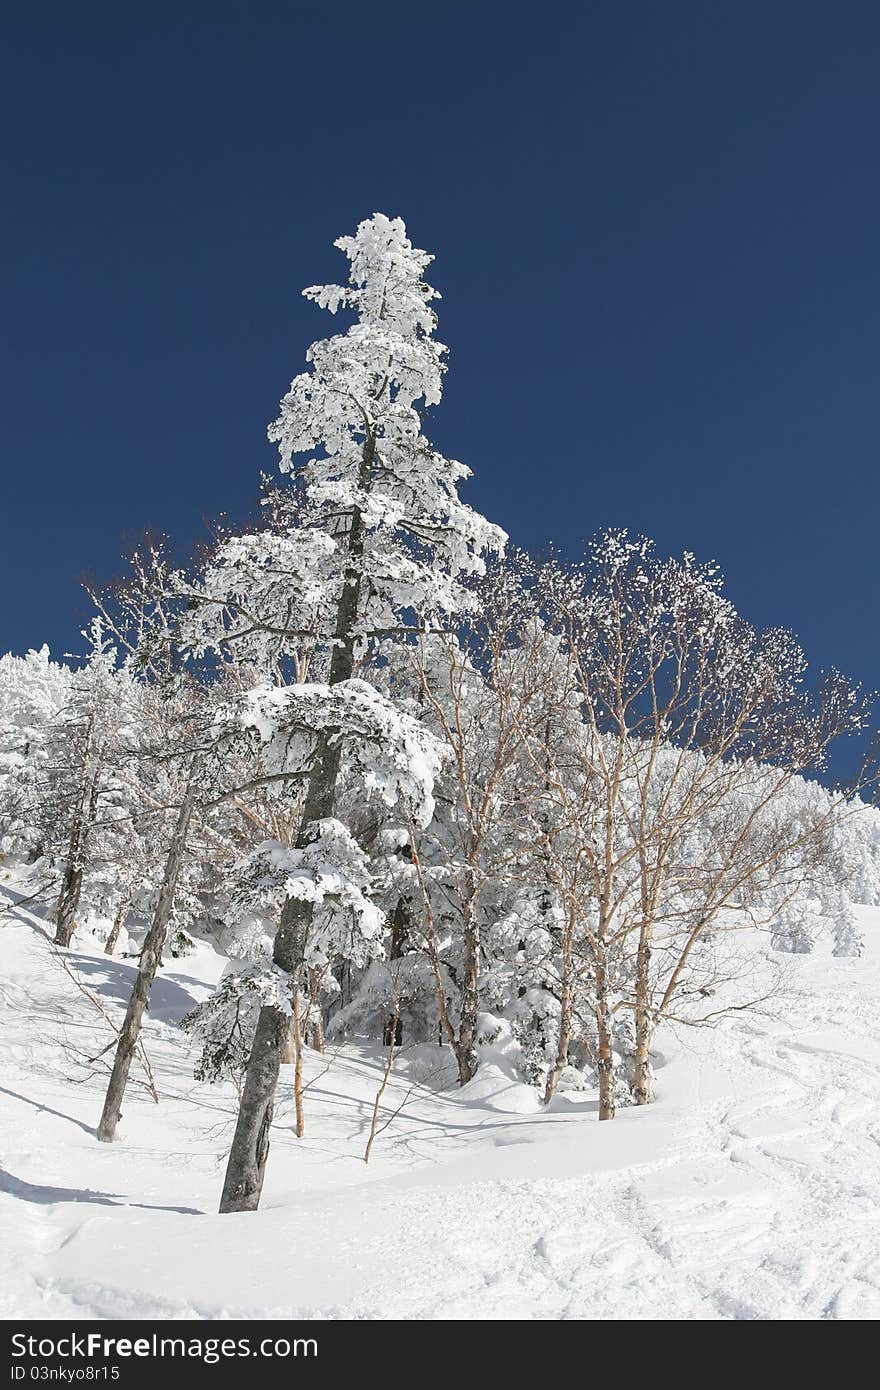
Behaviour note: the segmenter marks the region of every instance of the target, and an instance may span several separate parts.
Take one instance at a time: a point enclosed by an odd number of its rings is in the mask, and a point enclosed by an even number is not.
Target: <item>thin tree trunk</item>
[[[568,1051],[571,1038],[572,1018],[571,961],[570,942],[568,942],[563,954],[563,973],[560,992],[560,1015],[558,1044],[554,1064],[547,1077],[544,1099],[544,1104],[549,1104],[556,1092],[561,1074],[568,1062]]]
[[[399,1004],[391,1018],[389,1049],[382,1081],[377,1093],[372,1114],[370,1130],[363,1160],[368,1164],[375,1137],[380,1104],[392,1070],[396,1046],[399,1045],[398,1031],[400,1020]]]
[[[408,895],[399,897],[391,918],[391,939],[389,953],[389,959],[393,961],[402,960],[406,954],[410,939],[412,897]],[[398,1047],[402,1045],[403,1037],[403,1027],[399,1005],[394,1013],[385,1016],[383,1031],[383,1045],[388,1046],[392,1043]]]
[[[476,1050],[478,1007],[478,951],[477,934],[472,914],[473,904],[469,903],[463,934],[463,951],[460,1025],[456,1049],[460,1085],[464,1085],[472,1079],[477,1069],[477,1054]]]
[[[614,877],[614,813],[618,798],[622,772],[623,740],[620,738],[610,788],[610,800],[606,806],[605,825],[604,871],[595,946],[595,1012],[598,1048],[597,1066],[599,1077],[599,1121],[613,1120],[615,1116],[615,1082],[611,1016],[608,997],[607,942],[612,912]]]
[[[544,839],[542,857],[544,869],[544,882],[539,904],[539,915],[550,938],[554,939],[553,918],[554,894],[553,881],[553,846],[550,831],[550,800],[552,791],[551,772],[552,718],[549,712],[545,722],[543,738],[544,760],[544,805],[539,819]],[[555,1058],[546,1078],[544,1104],[548,1105],[554,1097],[562,1071],[567,1064],[571,1030],[571,926],[566,924],[562,941],[562,975],[560,993],[560,1009],[559,1032]],[[533,1022],[542,1042],[541,1053],[545,1055],[546,1041],[544,1020],[533,1015]],[[527,992],[525,986],[520,986],[520,997]],[[526,942],[522,942],[521,949],[525,949]]]
[[[323,1054],[325,1046],[323,1015],[320,1002],[320,977],[317,970],[309,970],[309,977],[311,1026],[311,1045],[318,1053]]]
[[[299,989],[295,987],[293,995],[293,1036],[295,1053],[294,1088],[295,1112],[296,1119],[295,1126],[295,1133],[298,1138],[303,1137],[305,1128],[303,1103],[302,1066],[302,1038],[299,1002]]]
[[[635,1049],[635,1071],[633,1087],[634,1097],[637,1105],[649,1104],[652,1099],[652,1078],[650,1058],[651,1025],[649,983],[649,971],[651,952],[650,935],[643,929],[637,954],[636,970]]]
[[[444,1033],[456,1056],[458,1042],[451,1018],[443,979],[442,968],[437,943],[433,908],[426,886],[419,856],[413,844],[412,861],[415,868],[426,917],[425,948],[434,978],[438,1010],[438,1045],[442,1045]]]
[[[95,817],[97,801],[98,775],[97,770],[89,782],[88,767],[91,755],[93,720],[89,719],[86,746],[84,757],[83,780],[79,801],[74,815],[69,842],[67,861],[56,913],[56,930],[54,941],[57,946],[69,947],[74,933],[81,894],[84,871],[85,848],[89,826]]]
[[[608,1003],[607,976],[604,961],[596,961],[596,1003],[595,1010],[598,1040],[599,1108],[598,1120],[610,1120],[615,1117],[614,1072],[613,1050]]]
[[[151,989],[159,964],[173,905],[174,894],[185,851],[187,834],[194,801],[194,789],[191,780],[180,807],[166,862],[164,876],[151,927],[145,939],[139,962],[138,971],[120,1034],[103,1111],[97,1133],[101,1142],[113,1141],[121,1114],[121,1106],[133,1056],[141,1029],[143,1014],[147,1006]]]
[[[112,927],[105,944],[105,954],[112,955],[115,949],[123,925],[127,915],[131,900],[127,896],[118,907]]]

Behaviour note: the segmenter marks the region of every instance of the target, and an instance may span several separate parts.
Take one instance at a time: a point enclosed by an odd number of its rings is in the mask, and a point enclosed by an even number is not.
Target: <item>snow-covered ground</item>
[[[166,966],[156,984],[146,1039],[161,1104],[138,1085],[127,1098],[119,1143],[105,1147],[93,1137],[103,1098],[100,1076],[87,1080],[79,1059],[107,1047],[110,1027],[64,971],[40,920],[21,907],[0,915],[0,1311],[5,1318],[240,1317],[541,1319],[572,1318],[872,1318],[880,1316],[880,912],[863,912],[869,943],[862,959],[832,959],[827,951],[790,959],[785,993],[761,1016],[741,1014],[711,1029],[662,1036],[657,1104],[600,1126],[592,1096],[560,1097],[548,1114],[506,1071],[503,1057],[487,1064],[467,1090],[438,1089],[449,1061],[447,1048],[406,1050],[383,1098],[379,1133],[368,1167],[362,1155],[381,1069],[379,1054],[353,1046],[308,1061],[307,1136],[293,1136],[290,1080],[283,1079],[262,1209],[258,1214],[215,1216],[235,1107],[233,1091],[194,1083],[186,1039],[173,1023],[218,979],[224,961],[208,949]],[[112,1015],[119,1017],[135,962],[106,958],[93,942],[63,955],[69,966]]]

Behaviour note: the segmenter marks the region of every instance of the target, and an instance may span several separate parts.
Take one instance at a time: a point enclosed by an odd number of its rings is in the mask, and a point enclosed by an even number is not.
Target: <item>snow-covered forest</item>
[[[785,625],[762,631],[733,606],[711,556],[664,553],[647,538],[620,530],[599,532],[578,555],[530,554],[466,502],[469,469],[430,442],[448,365],[426,253],[411,245],[403,222],[377,213],[340,240],[341,282],[303,291],[329,318],[268,429],[280,455],[277,475],[254,479],[258,524],[223,527],[184,565],[172,539],[144,539],[113,584],[95,585],[79,660],[36,648],[0,658],[0,950],[3,960],[3,1112],[11,1129],[3,1194],[14,1236],[1,1307],[35,1316],[364,1316],[863,1317],[880,1313],[880,1272],[870,1246],[880,1115],[880,835],[872,697],[844,673],[818,670]],[[859,772],[844,786],[833,773],[839,745]],[[299,1233],[290,1276],[277,1274],[293,1229]],[[124,1254],[132,1240],[148,1252],[135,1270]],[[36,1234],[33,1201],[54,1214]]]

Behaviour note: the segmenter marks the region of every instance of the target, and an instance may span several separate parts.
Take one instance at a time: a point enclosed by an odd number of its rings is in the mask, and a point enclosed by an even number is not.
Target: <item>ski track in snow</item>
[[[128,1094],[119,1142],[103,1146],[93,1137],[103,1095],[102,1076],[85,1077],[77,1058],[105,1048],[110,1029],[57,963],[42,924],[23,908],[0,915],[0,1115],[0,1316],[67,1319],[269,1317],[471,1319],[872,1319],[880,1313],[880,912],[863,911],[870,942],[862,960],[792,957],[787,990],[769,1016],[742,1014],[716,1027],[664,1038],[657,1104],[599,1126],[592,1096],[560,1097],[546,1115],[501,1066],[488,1065],[466,1091],[430,1089],[405,1054],[383,1100],[379,1133],[369,1167],[361,1159],[381,1066],[377,1052],[349,1045],[325,1059],[308,1055],[307,1137],[292,1136],[290,1082],[283,1079],[262,1210],[257,1215],[215,1216],[235,1107],[233,1091],[195,1084],[185,1038],[172,1023],[216,981],[224,962],[206,949],[161,971],[145,1038],[162,1101],[157,1108],[142,1086]],[[136,963],[107,959],[92,942],[64,958],[115,1017],[120,1016]]]

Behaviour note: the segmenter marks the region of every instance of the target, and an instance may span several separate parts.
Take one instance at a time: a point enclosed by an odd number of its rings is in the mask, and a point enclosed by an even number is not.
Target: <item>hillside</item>
[[[292,1135],[290,1082],[283,1081],[262,1208],[257,1214],[215,1216],[235,1107],[233,1090],[194,1083],[187,1040],[174,1023],[218,980],[225,960],[207,947],[162,969],[145,1035],[160,1104],[140,1086],[130,1089],[118,1143],[102,1147],[94,1138],[103,1082],[80,1063],[108,1046],[109,1026],[64,970],[39,918],[10,905],[0,918],[1,1215],[0,1315],[7,1318],[238,1317],[525,1319],[563,1318],[666,1319],[869,1319],[880,1313],[880,910],[861,909],[868,944],[862,958],[831,958],[830,947],[785,959],[786,986],[761,1013],[734,1016],[715,1027],[659,1037],[657,1102],[647,1110],[623,1110],[611,1124],[596,1123],[594,1095],[562,1095],[542,1114],[534,1093],[516,1082],[500,1053],[490,1055],[464,1091],[451,1085],[448,1048],[405,1048],[384,1096],[370,1166],[362,1157],[383,1060],[377,1051],[351,1044],[322,1058],[309,1053],[305,1139]],[[104,957],[99,942],[85,937],[63,959],[115,1019],[129,990],[135,962]],[[16,896],[8,882],[0,892],[9,905]]]

